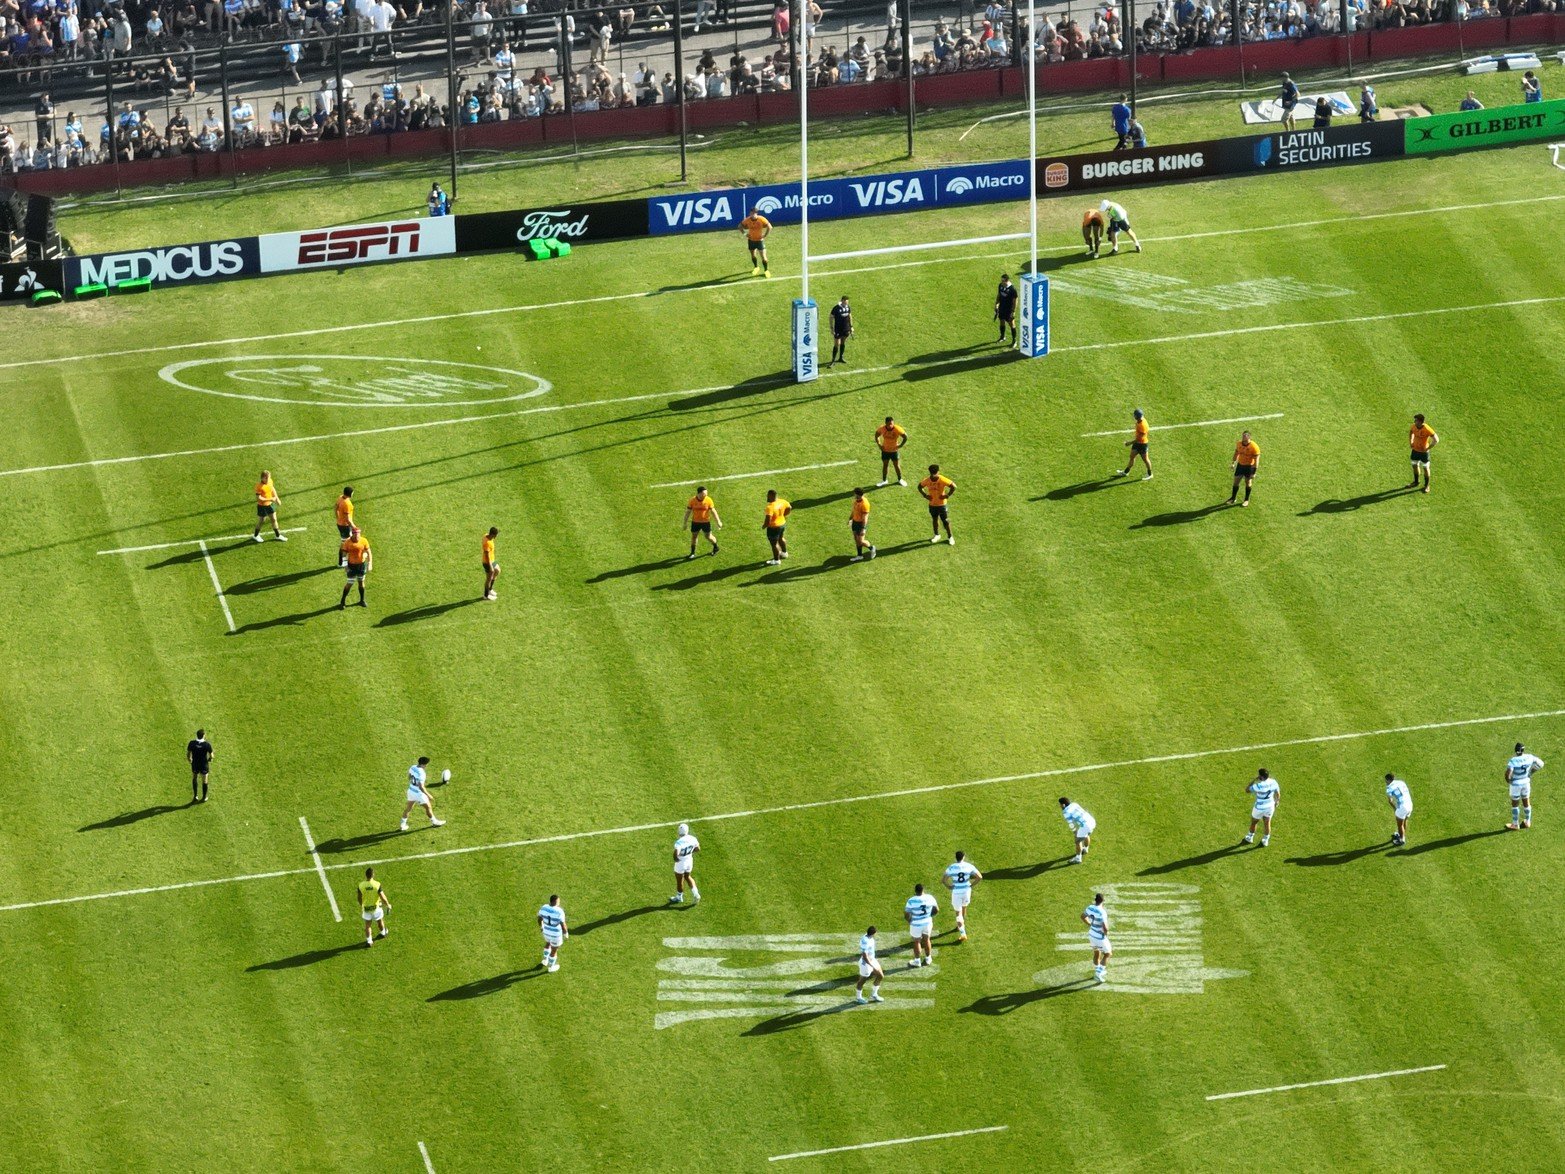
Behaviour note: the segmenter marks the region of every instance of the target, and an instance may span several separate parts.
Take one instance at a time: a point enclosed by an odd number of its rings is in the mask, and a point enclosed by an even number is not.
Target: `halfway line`
[[[169,549],[181,546],[199,546],[205,543],[211,543],[243,540],[251,537],[251,535],[240,535],[218,536],[194,540],[185,540],[156,544],[96,551],[98,555],[112,555],[134,553]],[[282,533],[294,533],[306,531],[306,527],[283,528]]]
[[[198,540],[197,544],[209,573],[218,600],[230,634],[235,631],[235,624],[221,584],[205,540]]]
[[[302,814],[298,820],[306,840],[308,852],[312,859],[328,899],[334,919],[338,922],[342,922],[342,917],[306,819]]]
[[[1159,425],[1156,430],[1160,432],[1176,429],[1209,426],[1270,419],[1283,418],[1284,413],[1275,413],[1163,425]],[[1121,435],[1128,430],[1124,428],[1081,434],[1083,438]]]
[[[1207,1102],[1247,1097],[1300,1089],[1360,1082],[1443,1070],[1448,1067],[1444,1063],[1429,1066],[1285,1085],[1251,1090],[1211,1095],[1204,1098]]]
[[[1009,783],[1284,748],[1483,725],[1565,717],[1565,708],[1543,711],[1423,723],[1371,730],[1323,735],[1058,768],[944,784],[797,803],[684,819],[690,823],[710,823]],[[675,828],[681,820],[659,821],[359,861],[321,865],[326,871],[392,864]],[[0,912],[6,912],[313,873],[313,868],[298,868],[3,905]]]
[[[1002,1125],[894,1139],[808,1151],[803,1151],[769,1157],[768,1161],[773,1162],[907,1144],[1003,1131],[1007,1130],[1009,1126]]]
[[[838,461],[754,472],[727,475],[666,483],[659,483],[648,486],[652,489],[714,483],[735,480],[838,467],[859,463],[856,458]]]

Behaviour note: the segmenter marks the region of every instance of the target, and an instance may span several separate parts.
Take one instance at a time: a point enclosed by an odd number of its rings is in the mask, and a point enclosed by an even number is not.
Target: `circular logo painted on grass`
[[[477,364],[433,359],[338,355],[301,355],[296,354],[216,358],[183,361],[163,367],[158,376],[172,385],[206,394],[264,402],[343,407],[410,408],[497,404],[538,396],[552,389],[551,382],[527,372]]]

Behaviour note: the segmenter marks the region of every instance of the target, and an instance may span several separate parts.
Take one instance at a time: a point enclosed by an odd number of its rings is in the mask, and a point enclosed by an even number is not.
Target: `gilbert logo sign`
[[[1458,150],[1553,137],[1565,133],[1565,100],[1555,100],[1480,111],[1460,112],[1406,120],[1403,124],[1407,153],[1427,153],[1446,150]]]
[[[263,235],[260,239],[260,268],[264,274],[315,268],[448,255],[455,251],[455,223],[453,218],[415,219]]]

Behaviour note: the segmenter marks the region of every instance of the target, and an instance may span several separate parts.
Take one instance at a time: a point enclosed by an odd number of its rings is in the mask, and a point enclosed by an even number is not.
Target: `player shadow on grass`
[[[247,538],[222,545],[215,545],[208,543],[204,551],[198,546],[166,557],[148,565],[146,569],[153,570],[201,562],[208,556],[215,556],[252,545],[252,540]]]
[[[1135,483],[1129,478],[1116,475],[1111,475],[1099,479],[1080,482],[1070,485],[1059,487],[1041,495],[1030,498],[1029,501],[1062,501],[1116,486]]]
[[[974,342],[967,346],[947,349],[909,357],[905,362],[912,366],[921,366],[950,361],[965,356],[969,356],[989,350],[996,343],[992,341]]]
[[[747,587],[784,584],[855,566],[852,556],[841,554],[828,557],[820,563],[780,567],[740,586]],[[933,545],[926,540],[904,542],[895,546],[878,548],[877,560]],[[862,564],[873,560],[864,559]]]
[[[1386,854],[1389,856],[1416,856],[1428,852],[1457,846],[1489,837],[1508,834],[1504,828],[1492,828],[1482,831],[1474,832],[1421,843],[1406,847],[1393,849]]]
[[[1192,867],[1202,866],[1230,856],[1241,854],[1247,850],[1254,851],[1263,850],[1257,845],[1246,845],[1241,842],[1228,844],[1205,853],[1142,869],[1137,875],[1146,876],[1162,875]]]
[[[331,839],[318,842],[315,846],[317,852],[323,854],[338,854],[376,845],[385,841],[410,835],[422,829],[416,828],[406,832],[397,829],[373,832],[353,837]]]
[[[239,626],[228,634],[232,636],[283,626],[298,625],[315,618],[337,611],[338,605],[334,603],[318,609],[275,617],[267,620],[256,621]]]
[[[1019,351],[1008,348],[976,356],[912,367],[902,373],[901,378],[907,382],[918,382],[1020,361],[1022,357]]]
[[[838,492],[793,500],[791,503],[795,512],[842,501],[854,497],[852,488]]]
[[[395,626],[438,617],[452,611],[482,601],[474,597],[467,597],[462,599],[436,604],[429,604],[388,615],[377,622],[374,626],[380,628]]]
[[[156,805],[137,811],[127,812],[77,828],[78,832],[86,832],[112,829],[131,825],[146,819],[173,812],[183,810],[196,804],[192,801],[180,805],[162,804]]]
[[[727,565],[673,582],[654,584],[652,590],[671,590],[675,591],[691,589],[705,584],[717,582],[746,572],[759,569],[762,564],[750,561]]]
[[[860,1007],[855,998],[849,998],[840,1003],[825,1007],[818,1007],[805,1011],[792,1012],[757,1023],[741,1034],[752,1037],[769,1035],[806,1026],[824,1017]]]
[[[636,908],[623,910],[571,928],[572,937],[579,937],[594,931],[650,914],[660,912],[693,908],[693,904],[675,904],[671,902],[658,905],[649,905]]]
[[[984,882],[1004,881],[1017,881],[1033,879],[1049,871],[1067,866],[1073,858],[1068,856],[1046,861],[1040,861],[1033,864],[1014,866],[986,870],[982,873]]]
[[[321,566],[305,570],[256,578],[236,583],[224,589],[224,595],[249,595],[290,585],[340,569],[334,566]]]
[[[586,584],[596,584],[615,579],[648,573],[676,566],[689,560],[684,553],[659,560],[601,572],[585,580]]]
[[[1089,976],[1078,980],[1021,992],[983,996],[967,1006],[958,1008],[958,1013],[975,1013],[994,1016],[1007,1014],[1038,1001],[1089,990],[1096,984],[1094,978]]]
[[[1394,845],[1388,839],[1360,848],[1324,853],[1307,857],[1288,857],[1286,863],[1308,867],[1329,866],[1349,863],[1376,853],[1388,850]]]
[[[354,950],[361,950],[365,947],[360,939],[352,942],[315,950],[268,962],[254,964],[246,968],[247,973],[285,970],[299,968],[315,964]]]
[[[1074,249],[1067,253],[1039,258],[1036,272],[1045,273],[1058,269],[1078,264],[1086,263],[1098,259],[1087,255],[1084,244],[1081,249]],[[1031,268],[1029,264],[1023,264],[1018,273],[1026,274]]]
[[[1308,510],[1300,511],[1297,516],[1306,517],[1324,514],[1335,514],[1349,512],[1415,492],[1414,486],[1400,485],[1394,488],[1383,490],[1349,499],[1325,499]]]
[[[546,974],[547,970],[540,964],[527,969],[507,972],[461,985],[428,997],[425,1002],[455,1001],[472,999],[502,992],[517,983]]]
[[[1169,512],[1151,516],[1137,523],[1132,524],[1129,529],[1173,526],[1199,521],[1215,513],[1225,510],[1232,504],[1224,500],[1210,505],[1191,510]]]

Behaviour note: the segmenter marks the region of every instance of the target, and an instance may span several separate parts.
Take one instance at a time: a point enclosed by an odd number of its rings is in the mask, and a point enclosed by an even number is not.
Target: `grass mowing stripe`
[[[343,920],[306,818],[300,815],[299,822],[307,844],[307,848],[326,894],[334,919],[339,923]]]
[[[321,865],[325,871],[360,868],[574,841],[677,827],[679,823],[712,823],[813,809],[1108,770],[1291,747],[1501,723],[1565,717],[1565,708],[1543,711],[1441,721],[1363,731],[1323,735],[1058,768],[944,784],[820,800],[673,820],[659,821],[359,861]],[[282,870],[19,903],[0,906],[0,913],[233,883],[315,873],[314,867]]]
[[[655,489],[714,483],[736,480],[839,467],[859,463],[857,458],[800,466],[672,482],[652,484],[649,488]]]
[[[201,553],[210,577],[226,623],[228,632],[232,634],[235,630],[235,624],[215,567],[205,540],[199,540],[197,544]]]
[[[1209,1102],[1255,1096],[1300,1089],[1353,1083],[1444,1070],[1448,1065],[1439,1064],[1427,1066],[1369,1074],[1290,1084],[1265,1088],[1210,1095],[1204,1099]]]
[[[93,353],[78,352],[53,357],[0,363],[0,370],[222,346],[275,341],[542,310],[566,308],[609,302],[645,299],[679,293],[707,292],[740,284],[727,278],[677,289],[636,291],[585,298],[488,308],[250,336],[188,342]],[[1340,218],[1216,230],[1207,232],[1147,238],[1146,243],[1161,243],[1320,227],[1340,228],[1344,222]],[[1357,215],[1355,221],[1449,213],[1557,201],[1565,195],[1548,195],[1509,200]],[[820,272],[817,277],[844,276],[892,269],[1010,257],[1011,253],[991,253],[980,255],[932,258],[881,265],[866,266]],[[1078,245],[1041,248],[1039,253],[1075,253]],[[784,280],[795,275],[779,274]]]
[[[1002,1125],[893,1139],[807,1151],[803,1151],[769,1157],[768,1161],[775,1162],[861,1150],[886,1147],[1005,1131],[1009,1126]]]
[[[1285,414],[1281,412],[1201,421],[1159,425],[1157,431],[1161,432],[1176,429],[1201,427],[1252,421],[1283,418]],[[1081,434],[1081,438],[1092,438],[1124,434],[1129,429],[1123,428]]]

